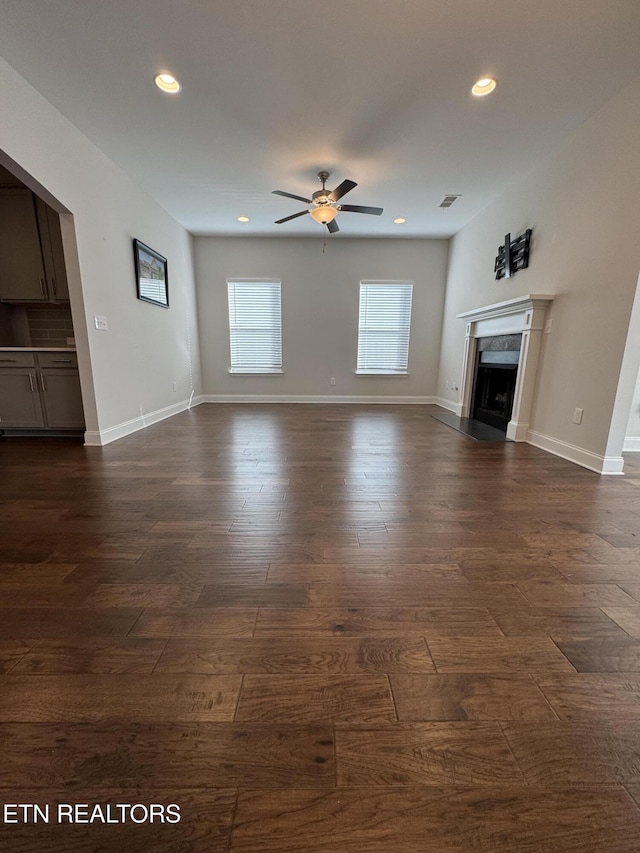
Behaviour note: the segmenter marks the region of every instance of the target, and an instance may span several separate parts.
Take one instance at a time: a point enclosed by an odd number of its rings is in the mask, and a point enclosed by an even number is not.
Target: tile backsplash
[[[61,305],[49,304],[27,307],[27,320],[32,346],[37,347],[67,347],[67,338],[72,338],[74,334],[71,312],[69,305]]]

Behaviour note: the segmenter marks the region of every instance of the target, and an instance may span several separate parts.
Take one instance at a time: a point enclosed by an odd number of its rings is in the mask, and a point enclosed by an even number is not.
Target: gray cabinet
[[[0,193],[0,302],[49,302],[68,301],[69,297],[59,218],[58,214],[26,188],[1,188]]]
[[[35,197],[36,211],[43,257],[47,288],[50,301],[69,301],[69,295],[59,215],[40,199]]]
[[[0,300],[5,301],[18,301],[45,302],[49,299],[33,195],[29,190],[16,188],[0,189]]]
[[[75,353],[56,353],[0,352],[0,430],[81,430],[85,427],[79,378]]]

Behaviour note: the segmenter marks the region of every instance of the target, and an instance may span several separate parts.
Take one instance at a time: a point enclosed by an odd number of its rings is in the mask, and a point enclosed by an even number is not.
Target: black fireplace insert
[[[511,417],[513,407],[520,350],[521,335],[511,335],[479,339],[472,404],[471,417],[505,432]]]

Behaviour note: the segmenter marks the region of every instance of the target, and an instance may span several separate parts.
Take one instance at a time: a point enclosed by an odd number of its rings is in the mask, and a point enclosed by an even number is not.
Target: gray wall
[[[439,381],[440,396],[456,404],[459,395],[445,389],[445,382],[461,378],[465,325],[455,314],[529,293],[557,294],[550,313],[553,323],[551,334],[545,336],[531,423],[531,441],[570,458],[604,457],[612,452],[607,446],[616,396],[627,407],[615,454],[619,455],[633,391],[634,371],[628,387],[617,389],[640,265],[640,171],[637,160],[640,149],[640,78],[576,131],[552,157],[525,180],[498,199],[454,237],[451,246]],[[508,231],[515,237],[531,226],[534,236],[529,268],[507,281],[495,282],[493,274],[494,256]],[[581,426],[571,423],[575,407],[585,409]]]
[[[448,240],[406,240],[328,239],[325,254],[322,250],[321,228],[317,239],[243,238],[194,238],[203,384],[203,394],[220,396],[325,397],[425,398],[436,394],[448,245]],[[262,277],[282,280],[283,376],[230,376],[227,292],[226,279]],[[408,377],[355,376],[360,280],[409,280],[414,282]],[[336,377],[336,386],[330,386],[330,377]]]

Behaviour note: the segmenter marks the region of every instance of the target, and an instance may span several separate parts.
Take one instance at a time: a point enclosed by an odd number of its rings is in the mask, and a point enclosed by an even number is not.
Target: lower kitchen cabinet
[[[55,430],[81,430],[85,427],[77,362],[75,353],[54,353],[2,352],[0,356],[0,430],[40,430],[44,432]]]

